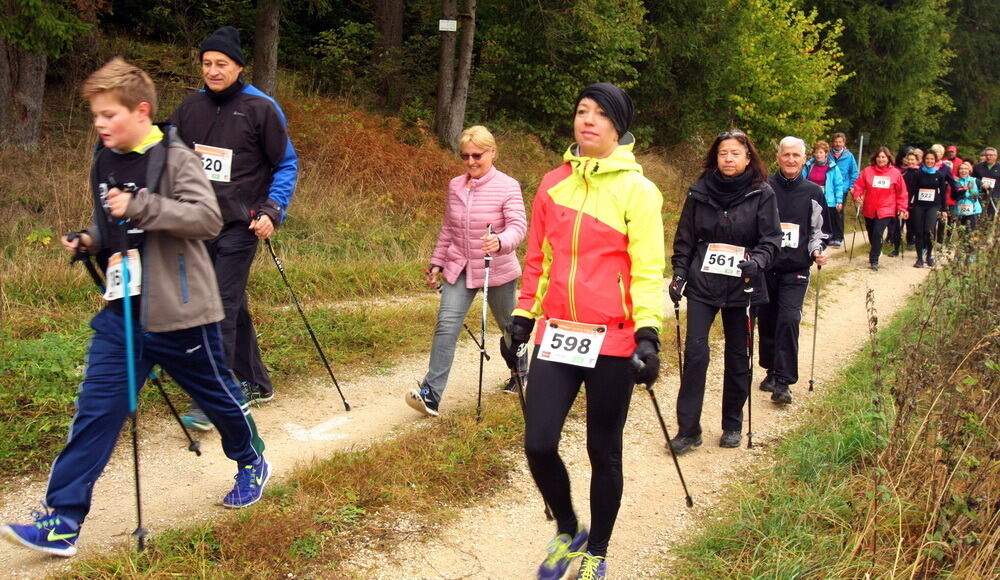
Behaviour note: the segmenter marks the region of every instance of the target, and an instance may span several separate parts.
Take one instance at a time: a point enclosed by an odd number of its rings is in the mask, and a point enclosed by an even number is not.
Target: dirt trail
[[[766,466],[770,460],[769,451],[787,430],[795,426],[813,398],[820,395],[867,338],[866,291],[873,286],[880,321],[888,320],[929,270],[912,268],[912,260],[884,259],[881,272],[868,271],[866,256],[849,264],[838,250],[830,267],[843,267],[847,271],[834,282],[822,288],[816,367],[816,392],[807,392],[813,327],[813,294],[808,295],[800,338],[800,382],[793,387],[794,405],[778,408],[756,386],[764,371],[755,366],[753,398],[755,449],[732,449],[719,449],[722,366],[721,343],[713,344],[703,421],[704,445],[681,458],[681,465],[696,507],[689,511],[647,393],[636,390],[625,431],[624,471],[625,475],[624,497],[609,551],[609,570],[613,578],[661,578],[663,557],[673,540],[704,518],[725,485],[749,471]],[[359,553],[352,566],[359,577],[384,579],[531,578],[544,555],[544,546],[554,533],[554,524],[544,520],[540,498],[522,456],[513,457],[520,467],[510,486],[479,506],[463,510],[454,523],[433,537],[402,544],[390,554]],[[584,522],[589,521],[588,495],[590,470],[582,415],[570,416],[560,449],[571,476],[576,511]],[[665,327],[664,364],[656,393],[670,431],[677,432],[674,411],[678,381],[672,318]]]
[[[636,391],[626,431],[625,496],[608,560],[615,577],[644,578],[670,541],[713,503],[715,495],[735,474],[765,462],[768,448],[790,427],[812,397],[802,386],[792,388],[797,403],[786,409],[774,408],[762,393],[755,392],[755,450],[724,450],[717,447],[721,361],[720,345],[714,345],[704,421],[706,445],[681,460],[697,509],[688,511],[646,394]],[[272,464],[274,481],[281,482],[294,466],[342,449],[354,448],[391,435],[394,429],[425,419],[406,406],[402,396],[426,372],[426,353],[407,357],[387,372],[361,368],[355,375],[337,375],[354,410],[346,414],[336,392],[322,376],[296,396],[278,395],[274,401],[253,411]],[[423,544],[410,542],[389,554],[358,554],[354,572],[365,578],[530,578],[554,527],[542,517],[542,507],[522,457],[511,457],[519,466],[509,487],[476,508],[462,511],[456,522]],[[141,426],[141,457],[145,523],[151,533],[214,517],[226,511],[219,503],[232,484],[234,465],[222,454],[216,432],[201,435],[203,455],[199,458],[186,451],[186,442],[175,424],[164,420]],[[887,258],[881,273],[860,270],[861,259],[836,283],[823,289],[820,343],[817,353],[817,386],[821,390],[865,339],[864,293],[873,284],[880,316],[885,321],[927,272]],[[129,447],[121,444],[94,490],[93,508],[78,545],[83,555],[128,543],[134,526],[134,494]],[[469,338],[462,338],[442,408],[474,404],[478,376],[477,351]],[[586,522],[589,469],[580,420],[570,419],[562,449],[573,480],[578,511]],[[0,569],[14,578],[57,573],[66,562],[0,542]],[[45,477],[26,478],[18,488],[0,495],[0,522],[27,521],[30,510],[44,497]],[[664,368],[657,393],[671,429],[676,383],[671,321],[667,325]],[[800,386],[807,382],[812,309],[807,304],[803,326]],[[490,385],[490,396],[501,396],[495,386],[508,375],[497,354],[486,366],[484,385]]]

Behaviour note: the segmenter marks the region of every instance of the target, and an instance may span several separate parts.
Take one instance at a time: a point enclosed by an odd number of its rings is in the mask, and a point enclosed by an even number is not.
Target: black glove
[[[660,364],[659,353],[659,338],[656,330],[650,327],[644,327],[635,332],[636,347],[633,356],[643,363],[644,367],[635,369],[635,383],[640,384],[652,385],[657,380]]]
[[[681,275],[675,274],[671,282],[668,287],[668,291],[671,301],[676,304],[680,302],[683,296],[682,292],[685,284],[685,278]]]
[[[741,271],[741,276],[745,278],[751,278],[759,274],[761,270],[759,264],[752,258],[740,262],[738,265]]]
[[[517,365],[518,357],[515,349],[508,345],[506,339],[501,336],[500,339],[500,351],[501,355],[509,369],[513,371],[517,369]]]
[[[528,343],[530,336],[535,324],[534,320],[521,316],[515,315],[510,318],[505,329],[511,340],[510,351],[516,360],[518,355],[521,351],[522,346]]]

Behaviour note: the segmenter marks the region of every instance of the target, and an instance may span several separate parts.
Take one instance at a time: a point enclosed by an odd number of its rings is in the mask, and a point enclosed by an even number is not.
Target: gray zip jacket
[[[191,328],[220,321],[224,316],[215,274],[204,240],[212,239],[219,233],[223,224],[216,196],[204,172],[199,157],[172,133],[164,167],[156,194],[143,189],[134,194],[124,214],[134,226],[146,231],[141,253],[142,275],[142,305],[140,319],[143,330],[150,332],[167,332]],[[96,256],[104,244],[95,220],[85,231],[93,239],[88,251]],[[104,211],[99,206],[94,212]]]

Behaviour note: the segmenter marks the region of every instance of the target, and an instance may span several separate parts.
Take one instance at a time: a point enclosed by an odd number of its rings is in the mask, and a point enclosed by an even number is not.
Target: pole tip
[[[692,508],[694,504],[692,499],[691,496],[686,496],[685,500],[688,508]]]
[[[345,411],[350,412],[352,409],[351,405],[345,400],[344,401]]]

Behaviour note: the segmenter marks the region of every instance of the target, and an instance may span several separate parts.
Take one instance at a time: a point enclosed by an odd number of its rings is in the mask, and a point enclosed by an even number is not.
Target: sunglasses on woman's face
[[[476,161],[479,161],[485,153],[473,153],[469,154],[465,153],[461,153],[460,157],[463,161],[467,161],[471,158]]]

